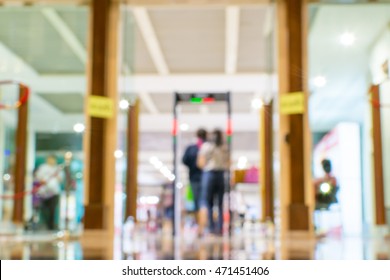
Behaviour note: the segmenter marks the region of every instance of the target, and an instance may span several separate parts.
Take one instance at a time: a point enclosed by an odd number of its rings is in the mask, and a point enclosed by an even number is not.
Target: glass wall
[[[53,6],[39,5],[29,6],[0,6],[0,81],[7,80],[19,81],[27,85],[32,92],[28,101],[28,136],[26,140],[27,151],[26,188],[24,217],[26,230],[41,230],[62,229],[79,230],[83,214],[83,165],[84,157],[82,147],[84,124],[84,99],[86,88],[87,37],[89,10],[87,6],[57,5]],[[2,185],[0,194],[13,193],[13,173],[8,171],[15,153],[15,130],[17,121],[17,111],[0,110],[1,118],[0,136]],[[0,201],[3,205],[0,210],[2,222],[11,220],[8,212],[12,211],[12,199]],[[5,94],[1,94],[1,103],[6,102]],[[4,87],[0,85],[0,90],[4,93]],[[33,191],[33,186],[39,187]]]
[[[346,236],[357,236],[366,234],[370,235],[374,233],[375,225],[373,172],[371,101],[368,92],[371,85],[378,83],[375,73],[388,58],[389,42],[384,43],[383,39],[388,32],[390,17],[390,5],[385,3],[361,4],[357,3],[333,4],[326,0],[327,4],[310,4],[310,29],[308,45],[309,55],[309,73],[310,99],[309,103],[310,121],[314,141],[313,174],[316,179],[323,177],[325,172],[321,165],[322,159],[329,159],[332,163],[332,173],[336,178],[339,189],[337,196],[337,202],[324,211],[317,211],[317,229],[322,229],[326,232]]]

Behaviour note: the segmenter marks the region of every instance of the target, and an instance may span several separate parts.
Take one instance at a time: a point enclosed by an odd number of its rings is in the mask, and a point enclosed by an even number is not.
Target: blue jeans
[[[224,171],[205,171],[202,176],[201,186],[202,188],[202,195],[200,203],[200,207],[207,207],[208,211],[209,228],[211,232],[222,233],[223,217],[223,197],[224,193],[225,185]],[[218,208],[218,215],[217,224],[215,228],[215,222],[213,218],[213,208],[215,200],[216,200]]]

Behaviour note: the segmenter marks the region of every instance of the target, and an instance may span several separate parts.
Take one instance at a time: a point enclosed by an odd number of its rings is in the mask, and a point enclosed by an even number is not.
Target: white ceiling
[[[272,9],[265,5],[250,7],[233,7],[237,14],[230,15],[224,6],[215,7],[179,8],[124,8],[122,12],[122,69],[125,76],[118,83],[119,89],[127,98],[130,93],[139,95],[142,103],[141,131],[165,130],[166,125],[155,127],[155,120],[150,127],[148,119],[161,120],[166,115],[171,113],[172,95],[173,91],[231,91],[235,100],[244,101],[237,105],[233,105],[233,113],[246,114],[245,119],[253,119],[250,102],[255,96],[269,95],[276,91],[276,78],[274,74],[273,48],[269,49],[270,33],[272,29]],[[83,115],[79,102],[73,109],[66,105],[71,95],[76,103],[76,95],[85,96],[86,85],[85,70],[88,9],[82,6],[74,7],[55,6],[42,8],[38,6],[26,7],[7,7],[0,8],[1,20],[0,43],[3,60],[0,69],[4,78],[17,78],[30,85],[34,93],[31,101],[34,105],[31,124],[38,130],[71,130],[75,119],[82,121]],[[210,115],[225,114],[214,105],[215,110],[203,111],[199,118],[209,122]],[[249,121],[241,130],[257,131],[256,121]],[[47,117],[47,112],[54,116],[50,122],[43,126],[41,121]],[[227,73],[228,64],[233,67],[233,73]],[[228,27],[234,27],[235,31],[231,31]],[[34,32],[26,32],[33,27]]]
[[[327,131],[331,129],[340,121],[355,121],[362,122],[364,109],[367,104],[367,92],[371,79],[369,71],[369,59],[372,48],[376,42],[389,26],[390,20],[390,4],[377,4],[373,5],[329,5],[319,6],[311,26],[309,38],[309,82],[311,90],[310,105],[310,122],[314,131]],[[352,47],[345,47],[340,44],[339,37],[345,31],[355,33],[356,41]],[[318,75],[326,76],[327,84],[322,88],[315,88],[311,80]]]
[[[257,142],[256,135],[259,128],[258,115],[251,109],[250,102],[255,97],[268,97],[277,92],[276,61],[276,45],[274,41],[274,10],[270,5],[225,7],[215,6],[188,8],[182,6],[166,8],[152,7],[124,8],[122,12],[122,76],[118,83],[121,94],[127,98],[131,93],[141,97],[141,133],[166,135],[166,141],[170,141],[172,98],[173,91],[231,91],[233,96],[233,127],[236,132],[249,135]],[[31,127],[37,131],[54,132],[71,131],[74,123],[83,121],[82,104],[86,89],[85,69],[88,15],[87,7],[80,6],[68,7],[64,6],[42,7],[33,6],[29,7],[0,7],[0,69],[1,79],[21,79],[30,85],[34,93],[31,102]],[[309,76],[307,80],[310,85],[310,121],[313,131],[328,131],[339,121],[350,120],[361,121],[365,100],[365,93],[369,83],[368,61],[371,48],[390,21],[390,5],[380,4],[348,5],[329,5],[311,4],[309,43]],[[221,106],[214,108],[185,108],[181,119],[190,125],[190,133],[202,124],[210,128],[225,125],[226,117]],[[236,148],[235,158],[245,155],[257,163],[259,156],[257,147],[247,147],[244,140]],[[357,39],[355,45],[347,49],[339,44],[338,37],[342,31],[355,32]],[[321,89],[313,87],[311,81],[317,75],[324,75],[329,83]],[[152,150],[167,162],[171,161],[170,150]],[[150,155],[144,150],[141,157],[146,172]],[[120,118],[120,125],[124,127],[125,122],[123,114]],[[77,106],[69,107],[70,96]]]

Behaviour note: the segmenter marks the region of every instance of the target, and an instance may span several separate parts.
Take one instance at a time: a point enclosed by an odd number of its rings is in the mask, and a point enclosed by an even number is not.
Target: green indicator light
[[[202,101],[202,98],[196,97],[192,97],[190,100],[191,103],[202,103],[203,99]]]

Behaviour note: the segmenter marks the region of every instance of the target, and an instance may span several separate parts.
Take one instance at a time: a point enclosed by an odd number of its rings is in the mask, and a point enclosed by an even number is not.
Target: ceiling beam
[[[73,125],[78,122],[84,122],[84,114],[68,114],[48,122],[48,116],[40,115],[34,115],[31,121],[32,122],[37,124],[36,130],[40,132],[47,132],[55,130],[63,132],[73,132]],[[211,130],[217,127],[224,129],[226,121],[226,113],[212,113],[212,108],[209,115],[199,115],[198,113],[182,114],[179,119],[189,125],[189,133],[193,133],[198,127],[204,127]],[[140,114],[140,132],[157,132],[170,133],[172,128],[172,114],[168,113],[155,115],[147,114]],[[258,121],[258,115],[251,113],[248,107],[248,113],[235,113],[233,116],[233,128],[234,132],[254,132],[258,131],[259,124]],[[125,114],[121,114],[118,119],[118,127],[125,129],[127,118]]]
[[[132,93],[146,92],[150,94],[165,93],[170,93],[175,91],[200,92],[218,92],[227,91],[248,93],[255,92],[265,92],[269,91],[274,93],[277,89],[277,79],[275,74],[237,74],[233,75],[217,74],[204,74],[172,75],[165,76],[155,75],[136,75],[128,77],[121,77],[119,81],[120,92],[126,91]],[[86,77],[83,75],[46,75],[35,79],[33,84],[37,91],[44,93],[48,93],[81,92],[85,92],[86,86]]]
[[[0,42],[0,74],[2,80],[14,80],[22,82],[30,87],[33,92],[39,92],[36,87],[34,87],[35,83],[40,80],[40,76],[34,68],[25,62],[25,61],[6,46]],[[39,109],[31,115],[48,114],[52,117],[56,117],[62,114],[57,108],[45,100],[40,96],[36,94],[33,94],[30,99],[30,103],[34,104],[34,107]]]
[[[272,30],[273,31],[275,26],[274,22],[275,20],[274,15],[275,11],[273,6],[271,6],[266,9],[266,12],[264,20],[263,32],[263,36],[267,38],[268,37],[272,34]]]
[[[34,125],[34,129],[38,132],[73,132],[73,127],[76,122],[84,122],[84,114],[68,114],[48,120],[48,116],[43,114],[37,115],[33,114],[30,122]],[[189,124],[189,132],[192,133],[199,127],[204,127],[210,130],[220,127],[221,129],[225,129],[226,119],[226,113],[212,113],[212,107],[209,114],[201,115],[197,113],[183,114],[180,117],[180,121]],[[172,128],[172,114],[168,113],[154,115],[150,114],[140,114],[140,122],[139,126],[141,132],[157,132],[170,133]],[[232,119],[234,132],[257,132],[259,127],[258,114],[251,113],[248,107],[248,113],[235,113]],[[127,117],[125,114],[121,114],[118,119],[118,127],[124,129],[126,128]]]
[[[147,109],[150,114],[158,114],[159,112],[159,111],[151,97],[149,93],[145,91],[143,91],[138,94],[138,95],[142,103]]]
[[[166,61],[161,48],[153,26],[147,11],[144,7],[135,7],[133,11],[136,22],[140,30],[147,47],[150,55],[157,70],[160,75],[169,75],[169,70]]]
[[[0,43],[0,74],[2,80],[7,79],[17,79],[34,78],[38,77],[37,71],[30,65],[20,57],[14,53],[14,52],[1,42]]]
[[[237,70],[237,62],[239,42],[240,17],[240,10],[239,6],[227,6],[225,13],[226,24],[225,22],[225,70],[226,74],[235,74]]]
[[[85,66],[87,57],[87,52],[85,48],[70,28],[65,22],[53,8],[44,8],[40,11],[44,16],[63,39],[73,52],[80,60]]]
[[[225,130],[226,116],[227,113],[213,113],[212,107],[209,114],[203,115],[196,113],[180,114],[180,122],[189,124],[189,131],[195,131],[198,127],[203,127],[208,130],[216,129],[214,128],[218,127]],[[141,114],[140,119],[140,129],[144,132],[148,131],[151,132],[170,132],[172,128],[172,114],[167,113],[156,115],[145,114]],[[234,113],[232,120],[232,125],[234,132],[239,132],[258,131],[259,126],[258,115],[251,112],[250,108],[248,106],[248,113]],[[123,125],[118,127],[124,127]]]

